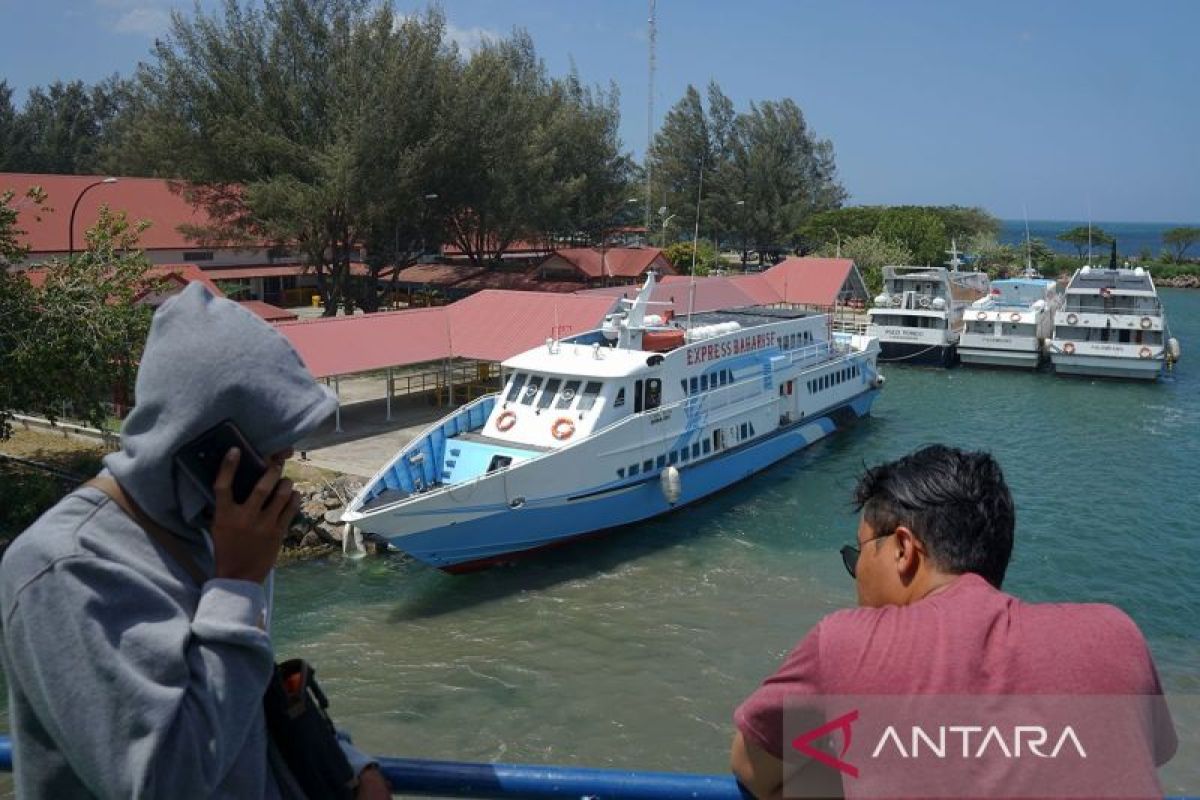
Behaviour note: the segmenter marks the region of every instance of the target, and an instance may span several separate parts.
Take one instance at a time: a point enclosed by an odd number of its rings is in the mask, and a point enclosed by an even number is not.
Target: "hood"
[[[205,504],[203,496],[173,464],[178,449],[223,419],[232,419],[250,443],[264,458],[286,449],[311,432],[336,409],[337,400],[331,391],[314,380],[289,342],[260,318],[234,301],[214,297],[200,283],[193,283],[162,305],[154,317],[137,375],[135,405],[121,427],[121,449],[103,459],[105,466],[148,515],[165,527],[191,538],[198,533]]]

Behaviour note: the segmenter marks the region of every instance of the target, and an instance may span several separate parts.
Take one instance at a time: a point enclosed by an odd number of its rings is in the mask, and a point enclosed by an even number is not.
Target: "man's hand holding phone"
[[[234,499],[232,486],[242,452],[237,448],[231,448],[223,459],[213,487],[215,509],[210,530],[213,541],[216,577],[263,582],[275,564],[290,523],[299,510],[300,498],[291,480],[282,479],[282,465],[272,460],[245,502],[240,504]]]

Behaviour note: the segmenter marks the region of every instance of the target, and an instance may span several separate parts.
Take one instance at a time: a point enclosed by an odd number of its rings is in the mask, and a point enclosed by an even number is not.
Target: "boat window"
[[[620,387],[617,394],[616,398],[614,402],[614,407],[622,407],[625,403],[625,387]]]
[[[531,376],[521,395],[520,402],[525,405],[531,405],[542,384],[543,376]]]
[[[723,445],[723,430],[718,429],[713,431],[712,440],[712,446],[714,450],[719,451]]]
[[[686,379],[681,379],[681,384],[682,392],[686,395],[689,393],[688,388],[688,379],[684,378]]]
[[[512,461],[512,457],[504,455],[494,455],[491,460],[488,466],[487,473],[490,473],[500,469],[508,467]]]
[[[521,391],[521,389],[526,379],[525,373],[515,373],[512,379],[506,399],[509,403],[516,401]]]
[[[653,461],[647,458],[642,464],[643,472],[650,472],[653,468]]]
[[[700,387],[701,391],[707,391],[709,388],[709,374],[703,374],[700,379]]]
[[[748,436],[747,423],[742,423],[740,426],[740,439],[745,440]]]
[[[701,446],[699,442],[692,444],[692,457],[697,459],[700,455],[700,450]]]
[[[657,408],[661,403],[661,380],[656,378],[646,379],[645,400],[645,406],[646,410]]]
[[[658,469],[662,469],[666,464],[666,455],[659,455],[656,460],[656,465]]]
[[[707,438],[702,441],[702,453],[707,456],[711,450],[711,442]]]
[[[560,378],[552,378],[547,381],[546,386],[540,397],[537,405],[538,409],[544,409],[549,408],[553,401],[562,382]]]
[[[679,457],[681,462],[688,462],[690,455],[690,451],[688,447],[683,447],[679,452]]]
[[[678,461],[678,451],[671,451],[668,455],[668,465],[675,465]]]
[[[616,470],[619,479],[623,479],[625,476],[625,468],[618,468],[617,471]]]
[[[559,400],[556,406],[558,410],[568,409],[579,392],[581,381],[577,380],[573,380],[567,382],[559,396]]]
[[[699,390],[699,382],[696,376],[691,377],[689,382],[690,388],[690,392],[694,394]]]
[[[629,477],[633,477],[639,474],[639,470],[640,468],[638,464],[634,464],[629,466],[628,473]]]
[[[583,411],[590,410],[594,405],[602,387],[602,382],[590,381],[585,386],[583,394],[580,399],[576,410]]]
[[[643,380],[636,380],[634,388],[634,409],[635,413],[642,411],[643,405]]]
[[[748,422],[749,433],[752,438],[755,434],[755,430],[752,422]]]

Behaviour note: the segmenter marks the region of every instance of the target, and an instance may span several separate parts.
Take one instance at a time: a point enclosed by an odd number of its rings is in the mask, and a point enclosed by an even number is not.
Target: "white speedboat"
[[[395,546],[427,564],[452,572],[477,568],[590,533],[647,519],[714,493],[827,436],[868,413],[883,381],[876,371],[877,345],[870,337],[831,334],[828,317],[781,309],[735,310],[697,314],[688,321],[648,313],[655,279],[652,274],[634,301],[623,300],[599,329],[529,350],[502,363],[507,381],[501,393],[481,398],[441,419],[398,453],[348,506],[342,520],[388,538]]]
[[[1085,266],[1075,272],[1066,288],[1063,307],[1055,314],[1053,336],[1048,350],[1056,372],[1061,374],[1154,380],[1179,357],[1179,343],[1170,337],[1163,308],[1150,274],[1140,267],[1133,269],[1107,269]]]
[[[988,294],[987,273],[959,271],[960,262],[956,248],[951,249],[950,269],[939,267],[885,266],[883,270],[884,288],[868,311],[867,335],[879,340],[881,351],[880,361],[951,366],[957,362],[957,349],[965,307]]]
[[[1053,331],[1055,313],[1061,302],[1055,280],[1030,275],[1025,277],[999,280],[991,282],[989,295],[973,303],[965,313],[963,330],[958,343],[959,358],[963,364],[1014,367],[1037,369],[1042,362],[1046,343]]]

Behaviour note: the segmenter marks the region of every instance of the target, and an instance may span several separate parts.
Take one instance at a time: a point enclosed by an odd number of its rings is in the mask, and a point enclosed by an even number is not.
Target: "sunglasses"
[[[860,555],[862,546],[869,542],[884,538],[893,535],[893,533],[879,535],[860,543],[857,547],[848,545],[842,547],[840,551],[844,566],[852,578],[856,578],[856,574],[857,562]]]

